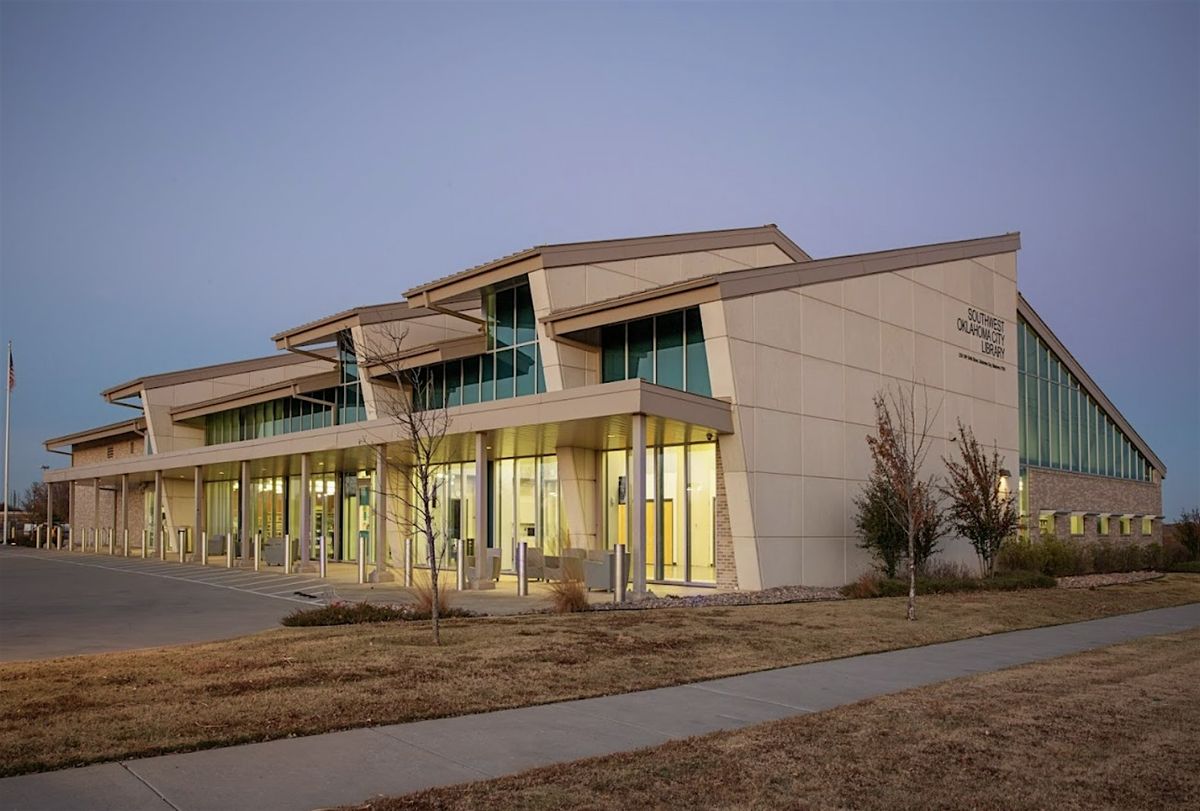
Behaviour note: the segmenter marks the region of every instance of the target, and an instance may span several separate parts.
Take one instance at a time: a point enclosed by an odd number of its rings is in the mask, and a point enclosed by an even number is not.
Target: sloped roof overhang
[[[1015,233],[997,236],[836,257],[762,268],[728,271],[657,288],[554,312],[541,319],[552,336],[563,336],[610,324],[724,299],[730,299],[873,274],[1015,251],[1020,248],[1020,234]]]
[[[281,398],[309,393],[338,385],[340,378],[339,374],[336,370],[260,387],[174,408],[170,411],[174,421],[184,421],[244,406],[253,405]]]
[[[424,345],[401,351],[390,357],[369,360],[367,367],[367,374],[373,378],[386,377],[399,371],[482,354],[486,348],[486,339],[484,335],[478,334],[441,342]]]
[[[140,377],[105,390],[100,394],[111,402],[139,395],[142,390],[187,383],[306,362],[309,358],[289,353],[279,353],[274,355]],[[332,360],[334,355],[332,350],[326,350],[317,354],[328,357]]]
[[[670,254],[717,250],[773,243],[796,262],[807,262],[812,258],[773,224],[758,227],[718,230],[538,246],[459,272],[411,289],[404,295],[416,306],[430,306],[540,269],[645,258]]]
[[[47,451],[52,451],[57,448],[78,445],[88,442],[105,440],[131,434],[143,436],[146,428],[146,422],[143,417],[136,418],[80,431],[70,434],[45,440],[44,446]]]

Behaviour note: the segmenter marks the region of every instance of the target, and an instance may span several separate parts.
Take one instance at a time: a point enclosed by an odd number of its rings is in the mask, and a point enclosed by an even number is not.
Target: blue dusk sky
[[[21,491],[48,465],[64,463],[41,448],[44,438],[130,417],[131,411],[104,403],[97,392],[135,376],[272,353],[274,332],[347,307],[397,299],[408,286],[535,244],[776,223],[815,258],[1020,230],[1019,288],[1168,466],[1164,506],[1169,517],[1200,500],[1200,7],[1195,3],[734,4],[42,3],[3,2],[0,16],[0,339],[14,341],[18,383],[13,398],[12,486]]]

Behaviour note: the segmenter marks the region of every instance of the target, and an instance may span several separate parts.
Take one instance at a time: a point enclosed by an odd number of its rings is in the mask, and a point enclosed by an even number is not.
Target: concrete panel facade
[[[919,408],[926,402],[934,420],[927,472],[939,473],[958,419],[971,426],[980,442],[997,445],[1009,469],[1017,470],[1017,415],[1016,296],[997,297],[996,291],[1015,290],[1015,260],[1005,259],[965,260],[757,294],[701,306],[715,397],[729,396],[734,404],[735,433],[721,442],[738,579],[742,589],[796,583],[837,586],[859,575],[870,563],[854,533],[854,502],[871,467],[866,437],[874,428],[873,398],[885,389],[915,386]],[[986,350],[969,328],[979,312],[1003,321],[1004,347]],[[974,559],[969,546],[959,538],[943,542],[944,557],[966,562]]]

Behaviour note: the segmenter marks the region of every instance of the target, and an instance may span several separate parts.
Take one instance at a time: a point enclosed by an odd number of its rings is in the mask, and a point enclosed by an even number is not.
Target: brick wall
[[[1162,541],[1162,521],[1155,518],[1151,536],[1143,536],[1141,516],[1162,514],[1161,483],[1136,481],[1029,467],[1026,473],[1026,487],[1028,491],[1028,513],[1031,526],[1036,527],[1041,510],[1064,511],[1054,517],[1055,534],[1061,538],[1070,537],[1070,513],[1085,512],[1082,540],[1095,541],[1099,539],[1097,513],[1111,514],[1108,540],[1145,543]],[[1135,515],[1130,536],[1121,536],[1119,516],[1129,514]]]
[[[716,569],[717,585],[720,589],[738,590],[738,583],[727,497],[724,479],[724,474],[720,450],[717,446],[716,455],[716,493],[715,516],[716,552]]]
[[[84,479],[73,484],[71,511],[69,521],[75,533],[76,543],[82,542],[86,531],[90,549],[92,528],[115,529],[114,549],[119,552],[122,543],[121,534],[125,527],[122,520],[119,481],[106,481],[100,483],[98,515],[92,480]],[[125,458],[144,455],[144,438],[136,434],[128,434],[108,439],[72,446],[72,468],[79,468]],[[130,545],[138,547],[144,523],[144,484],[130,483],[128,490]],[[103,552],[106,540],[102,538],[101,547]]]

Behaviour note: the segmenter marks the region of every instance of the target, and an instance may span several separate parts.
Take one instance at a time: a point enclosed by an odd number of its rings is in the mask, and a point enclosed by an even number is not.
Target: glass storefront
[[[553,455],[500,459],[492,463],[492,547],[500,550],[502,571],[514,571],[517,544],[524,540],[530,548],[538,548],[548,555],[558,555],[563,547],[570,545],[565,531],[559,490],[557,457]]]
[[[716,581],[715,560],[716,443],[695,444],[648,448],[646,452],[646,497],[647,579],[653,581],[708,584]],[[630,529],[628,470],[629,450],[617,450],[603,453],[604,519],[603,537],[607,549],[619,543],[629,545]]]

